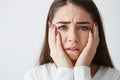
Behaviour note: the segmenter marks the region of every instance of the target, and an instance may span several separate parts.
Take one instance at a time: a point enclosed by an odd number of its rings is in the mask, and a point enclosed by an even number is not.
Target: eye
[[[90,28],[86,26],[80,26],[79,29],[81,30],[85,30],[83,31],[87,30],[90,30]]]
[[[59,30],[63,30],[67,29],[67,26],[66,25],[62,25],[58,27]]]

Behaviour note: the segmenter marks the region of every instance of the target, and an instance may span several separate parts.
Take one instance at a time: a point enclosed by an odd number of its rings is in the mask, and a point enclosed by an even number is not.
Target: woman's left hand
[[[94,22],[93,28],[92,31],[89,32],[89,36],[88,41],[85,47],[82,51],[81,54],[77,60],[75,64],[75,66],[88,66],[92,63],[91,62],[93,59],[96,53],[97,48],[100,40],[99,37],[98,27],[97,22]]]

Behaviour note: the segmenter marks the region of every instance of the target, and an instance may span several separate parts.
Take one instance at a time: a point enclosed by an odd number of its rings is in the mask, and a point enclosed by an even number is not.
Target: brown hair
[[[43,46],[41,52],[41,54],[39,58],[39,65],[45,64],[46,63],[53,62],[52,58],[50,56],[50,50],[48,42],[48,21],[52,22],[52,20],[54,17],[55,12],[61,7],[68,4],[69,3],[70,3],[77,6],[81,7],[87,11],[92,17],[93,21],[97,21],[98,25],[99,34],[100,40],[99,44],[97,48],[96,54],[92,62],[93,63],[99,65],[108,66],[113,68],[114,67],[110,57],[109,54],[108,49],[106,43],[105,36],[103,28],[103,25],[100,14],[97,7],[96,7],[95,3],[91,0],[54,0],[54,2],[52,4],[48,13],[48,15],[46,23],[46,29],[44,41]]]

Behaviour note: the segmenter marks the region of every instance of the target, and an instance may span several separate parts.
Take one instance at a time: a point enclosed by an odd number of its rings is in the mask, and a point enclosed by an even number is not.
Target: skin
[[[49,23],[49,40],[50,50],[50,54],[54,61],[58,68],[59,67],[64,67],[73,68],[79,66],[87,66],[94,67],[94,69],[92,69],[92,74],[94,75],[98,68],[98,66],[91,63],[92,60],[95,55],[97,46],[98,46],[100,39],[99,41],[98,28],[97,23],[92,20],[91,15],[82,8],[69,3],[70,4],[68,4],[64,6],[59,8],[56,12],[52,21],[52,23]]]

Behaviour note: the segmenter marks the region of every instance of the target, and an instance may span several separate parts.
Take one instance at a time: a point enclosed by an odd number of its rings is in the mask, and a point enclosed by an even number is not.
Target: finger
[[[91,64],[92,56],[94,55],[90,54],[91,52],[92,45],[93,41],[93,35],[91,31],[90,30],[89,35],[88,41],[86,45],[86,46],[83,50],[76,63],[76,66],[82,65],[89,66],[90,62]]]
[[[53,47],[54,49],[56,40],[55,37],[55,27],[52,23],[51,26],[49,28],[49,43],[50,47]]]
[[[98,29],[98,25],[97,22],[95,22],[93,28],[93,32],[94,38],[100,37],[99,36]]]
[[[53,25],[53,29],[51,31],[51,39],[52,43],[55,42],[56,44],[56,28],[54,24]]]
[[[59,61],[62,61],[62,66],[65,66],[71,68],[73,67],[73,65],[70,59],[66,53],[63,47],[62,40],[61,36],[59,32],[57,32],[56,41],[57,52],[58,50],[59,54],[56,54],[60,56],[58,57],[61,57],[62,60]]]
[[[97,22],[95,22],[93,28],[93,36],[95,45],[99,43],[99,37],[98,26]]]
[[[88,49],[90,49],[92,45],[93,41],[93,35],[91,31],[90,30],[88,40],[87,44],[85,48]]]
[[[49,28],[48,32],[49,30],[48,35],[48,42],[50,43],[51,32],[50,28],[51,30],[51,26],[52,27],[50,22],[48,22],[48,28]]]
[[[90,56],[90,54],[89,54],[91,50],[91,48],[93,41],[92,32],[90,30],[89,35],[88,41],[86,46],[83,50],[79,58],[83,61],[86,60],[87,60],[88,56]]]
[[[56,39],[57,37],[56,41],[56,45],[59,50],[63,50],[62,39],[61,41],[61,36],[59,32],[57,32],[57,34]]]

